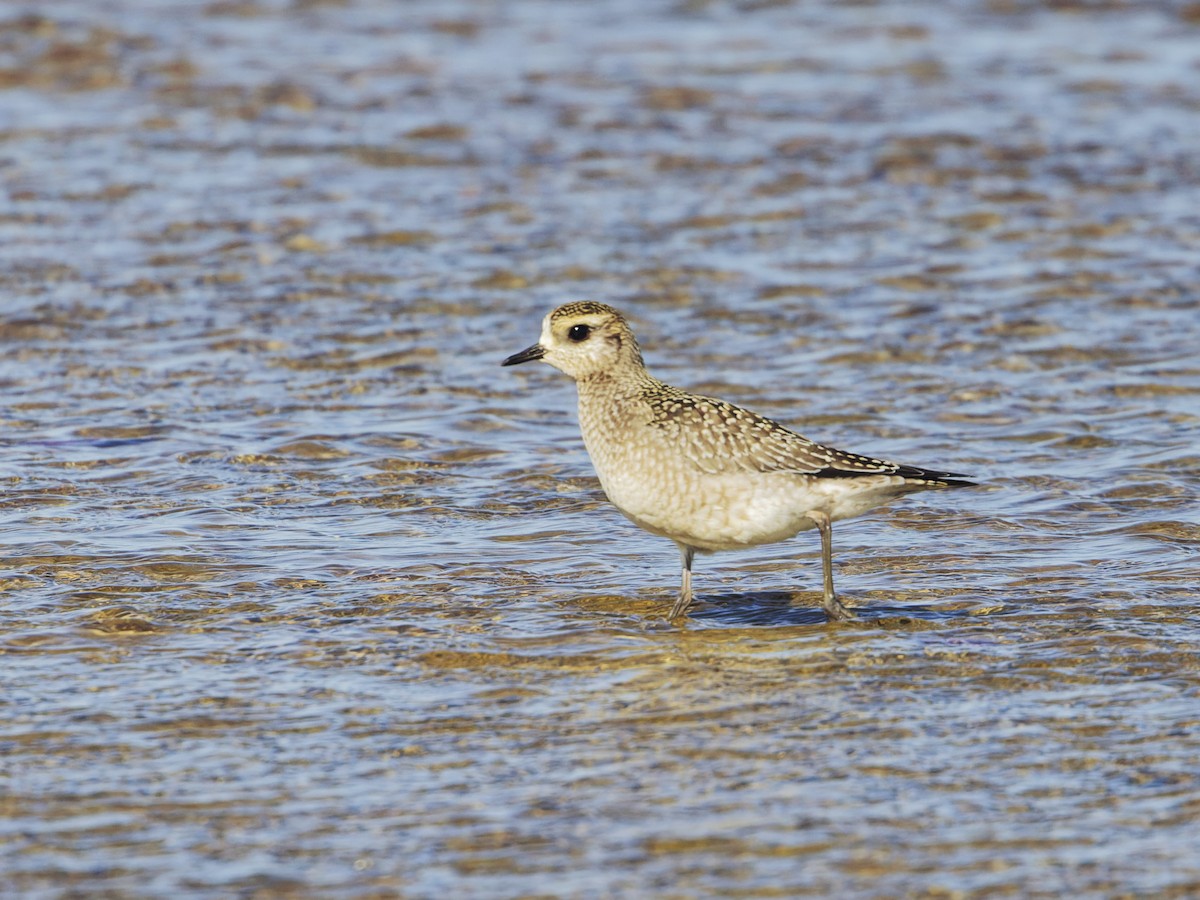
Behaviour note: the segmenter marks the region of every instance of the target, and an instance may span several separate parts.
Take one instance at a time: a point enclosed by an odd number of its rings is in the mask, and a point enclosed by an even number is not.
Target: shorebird
[[[672,621],[684,615],[693,602],[692,563],[697,552],[722,551],[781,541],[814,527],[820,532],[823,570],[823,608],[831,620],[851,619],[855,615],[835,596],[832,567],[832,522],[858,515],[902,495],[926,489],[974,486],[964,475],[900,464],[839,450],[815,442],[766,417],[724,401],[694,394],[668,385],[649,375],[633,332],[624,316],[609,305],[585,301],[563,304],[544,318],[539,342],[503,360],[504,367],[540,359],[575,379],[578,391],[578,411],[583,440],[605,493],[616,508],[642,529],[673,540],[681,553],[682,575],[680,593],[669,615]]]

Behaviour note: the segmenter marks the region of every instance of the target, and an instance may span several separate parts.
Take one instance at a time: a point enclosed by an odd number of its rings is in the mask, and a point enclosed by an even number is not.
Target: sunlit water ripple
[[[0,325],[6,566],[0,574],[0,893],[15,896],[1188,896],[1200,891],[1200,657],[1196,650],[1200,381],[1197,282],[1200,21],[1193,7],[1026,3],[724,4],[262,0],[210,3],[62,0],[43,10],[0,4]],[[915,497],[834,530],[838,586],[863,623],[834,629],[823,622],[816,537],[697,561],[698,608],[682,629],[664,622],[678,579],[675,548],[629,525],[603,500],[578,436],[571,383],[545,366],[500,370],[499,360],[531,343],[550,307],[586,296],[630,313],[653,371],[669,381],[746,404],[836,446],[974,474],[979,490]]]

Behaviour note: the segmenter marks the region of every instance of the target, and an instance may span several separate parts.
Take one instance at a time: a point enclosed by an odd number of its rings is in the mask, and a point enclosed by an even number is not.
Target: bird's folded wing
[[[824,477],[855,477],[876,474],[902,474],[903,467],[891,462],[848,453],[816,443],[763,416],[719,400],[673,392],[654,403],[655,413],[650,424],[663,430],[670,441],[699,469],[710,474],[737,472],[787,472]]]

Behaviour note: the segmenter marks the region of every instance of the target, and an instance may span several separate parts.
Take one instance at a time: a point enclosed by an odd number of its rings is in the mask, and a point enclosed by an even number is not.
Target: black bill
[[[541,359],[545,354],[545,350],[540,344],[536,344],[506,358],[501,364],[503,366],[509,366]]]

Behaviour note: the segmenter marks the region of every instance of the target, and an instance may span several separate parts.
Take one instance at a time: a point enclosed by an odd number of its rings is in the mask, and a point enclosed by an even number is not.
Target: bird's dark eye
[[[587,339],[591,332],[591,327],[585,324],[575,324],[569,330],[567,336],[573,342],[581,342]]]

